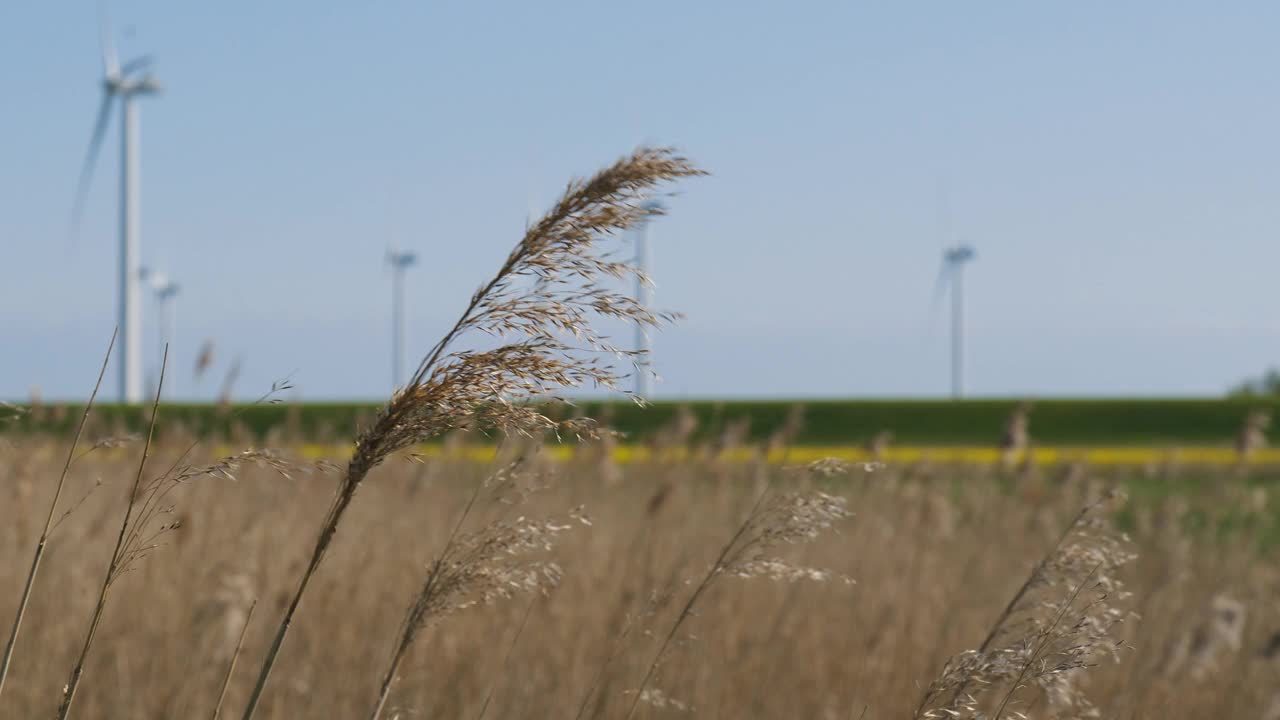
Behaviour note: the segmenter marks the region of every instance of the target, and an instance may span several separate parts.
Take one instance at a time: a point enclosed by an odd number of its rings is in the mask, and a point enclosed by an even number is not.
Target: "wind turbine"
[[[150,272],[144,269],[141,273],[142,277],[148,282],[156,299],[158,314],[158,330],[159,356],[163,354],[165,346],[173,347],[175,330],[176,297],[181,287],[163,272]],[[174,387],[173,378],[164,384],[166,394],[172,395]]]
[[[387,261],[392,270],[392,369],[393,389],[399,387],[403,379],[405,318],[404,313],[404,271],[416,262],[416,255],[408,251],[400,251],[393,248],[387,252]]]
[[[976,253],[972,247],[967,245],[958,245],[944,250],[942,267],[937,281],[935,297],[939,301],[949,282],[951,291],[951,395],[954,400],[963,397],[964,326],[963,299],[963,266],[976,258]]]
[[[116,101],[121,102],[123,115],[120,196],[120,242],[118,308],[120,333],[122,337],[121,360],[119,367],[119,399],[125,403],[141,402],[142,374],[140,361],[142,326],[140,300],[140,208],[139,113],[135,100],[142,96],[156,94],[160,91],[160,84],[148,70],[153,59],[143,56],[120,65],[105,18],[101,26],[104,73],[102,98],[87,154],[80,175],[72,216],[73,233],[77,232],[97,157]]]
[[[666,207],[658,200],[649,200],[640,205],[646,213],[637,224],[635,238],[635,266],[640,271],[636,277],[635,300],[642,310],[648,310],[652,301],[652,285],[648,277],[648,269],[651,262],[651,254],[648,234],[650,221],[654,215],[662,214]],[[634,394],[641,399],[648,399],[650,392],[650,385],[652,361],[652,350],[650,337],[645,326],[637,324],[635,333],[635,347],[637,354],[634,372]]]

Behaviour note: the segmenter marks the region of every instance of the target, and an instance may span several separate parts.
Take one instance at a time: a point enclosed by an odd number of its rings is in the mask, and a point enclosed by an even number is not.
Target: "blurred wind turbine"
[[[667,208],[658,200],[648,200],[641,206],[647,214],[638,222],[635,233],[635,266],[640,271],[636,278],[635,299],[641,309],[648,310],[652,302],[652,285],[647,274],[651,263],[651,252],[649,246],[649,225],[653,216],[661,214]],[[642,325],[636,325],[635,348],[637,352],[634,373],[634,393],[636,397],[648,400],[650,393],[650,386],[652,362],[652,348],[648,328]]]
[[[387,261],[392,270],[392,388],[399,388],[403,378],[405,321],[404,312],[404,271],[416,262],[416,255],[408,251],[400,251],[394,248],[387,252]]]
[[[963,268],[966,263],[976,259],[976,254],[973,248],[967,245],[959,245],[943,250],[943,263],[936,283],[934,304],[936,309],[949,283],[951,291],[951,395],[954,400],[963,397],[964,326],[963,301]]]
[[[104,16],[100,24],[104,69],[103,94],[88,151],[81,171],[72,214],[72,237],[78,233],[82,213],[97,157],[109,123],[113,105],[118,99],[123,107],[120,197],[120,242],[118,312],[122,340],[119,382],[119,398],[122,403],[141,402],[142,374],[140,361],[142,325],[140,301],[140,226],[139,112],[135,102],[137,97],[159,93],[160,85],[148,70],[152,61],[151,56],[142,56],[120,66],[107,22]]]
[[[163,272],[150,272],[144,268],[140,274],[149,284],[157,302],[158,318],[158,340],[160,356],[167,345],[171,350],[174,346],[176,303],[176,297],[181,287]],[[165,393],[171,396],[175,388],[173,375],[164,384]]]

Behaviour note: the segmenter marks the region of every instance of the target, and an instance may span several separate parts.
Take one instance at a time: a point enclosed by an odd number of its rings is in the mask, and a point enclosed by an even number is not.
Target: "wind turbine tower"
[[[398,388],[403,381],[405,320],[404,311],[404,271],[416,262],[416,255],[411,252],[392,249],[387,252],[387,261],[392,270],[392,388]]]
[[[963,398],[964,372],[964,319],[963,296],[963,266],[977,257],[972,247],[963,244],[944,250],[943,266],[941,282],[950,282],[952,294],[951,303],[952,316],[951,331],[951,397],[955,399]]]
[[[109,123],[114,104],[119,101],[122,107],[121,139],[120,228],[118,320],[122,343],[119,371],[119,400],[127,404],[141,402],[142,374],[140,359],[142,330],[141,308],[140,225],[140,118],[136,100],[141,97],[160,93],[160,84],[148,70],[152,61],[149,56],[142,56],[120,66],[107,24],[102,22],[102,43],[104,70],[103,93],[89,148],[81,173],[73,213],[73,228],[77,229],[96,160]]]
[[[646,214],[638,223],[635,235],[635,266],[640,272],[636,279],[635,300],[642,309],[648,310],[652,303],[652,286],[648,276],[652,257],[649,245],[649,228],[652,217],[665,211],[665,206],[657,200],[648,200],[641,206]],[[648,399],[650,392],[650,384],[652,373],[652,349],[649,328],[643,325],[636,325],[635,348],[638,354],[635,361],[634,380],[634,394],[641,399]]]

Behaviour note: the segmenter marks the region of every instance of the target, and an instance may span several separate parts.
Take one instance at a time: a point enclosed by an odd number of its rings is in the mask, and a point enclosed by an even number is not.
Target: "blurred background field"
[[[622,433],[626,442],[645,445],[685,425],[690,439],[710,442],[728,433],[740,441],[766,441],[777,433],[786,433],[790,445],[858,448],[882,433],[892,433],[892,444],[914,447],[990,447],[999,443],[1009,417],[1023,402],[1017,399],[966,399],[962,400],[655,401],[643,406],[624,400],[604,402],[586,400],[552,410],[559,418],[580,415],[596,418]],[[1040,399],[1030,404],[1030,433],[1038,447],[1155,448],[1231,448],[1251,412],[1280,412],[1280,395],[1215,399]],[[239,431],[261,440],[274,430],[317,443],[352,437],[359,422],[370,418],[380,405],[373,403],[286,403],[256,406],[166,403],[161,428],[178,422],[191,431],[230,433],[235,425]],[[40,405],[12,421],[14,430],[67,433],[84,405],[59,403]],[[147,408],[107,403],[97,405],[94,422],[117,430],[136,432],[146,427]]]
[[[708,592],[658,671],[638,717],[908,718],[947,657],[977,645],[1032,568],[1055,544],[1081,506],[1118,487],[1131,499],[1102,518],[1130,534],[1137,557],[1120,575],[1133,595],[1120,604],[1138,614],[1120,626],[1121,659],[1087,671],[1077,689],[1112,717],[1269,718],[1280,673],[1276,551],[1280,512],[1270,471],[1242,474],[1221,468],[1100,468],[1084,464],[960,466],[921,462],[852,467],[828,477],[795,465],[730,459],[694,449],[618,465],[589,444],[573,457],[555,461],[535,442],[511,440],[496,462],[400,455],[374,471],[360,492],[282,656],[257,717],[365,717],[406,605],[478,483],[512,457],[525,457],[530,472],[514,485],[482,492],[468,527],[518,515],[560,517],[568,528],[544,557],[562,569],[561,582],[547,590],[457,612],[425,630],[393,687],[389,711],[395,717],[624,717],[656,646],[701,575],[767,483],[775,493],[823,491],[845,499],[853,516],[813,543],[783,549],[783,558],[831,572],[827,579],[726,578]],[[83,717],[198,717],[208,714],[252,600],[259,602],[244,643],[245,665],[232,676],[227,704],[238,709],[252,683],[253,661],[264,653],[334,490],[335,476],[286,443],[278,452],[301,468],[286,478],[268,468],[245,466],[235,477],[200,477],[178,487],[170,501],[180,525],[137,569],[121,578],[88,666],[78,708]],[[117,479],[132,472],[142,450],[138,441],[85,454],[71,468],[68,491],[70,514],[55,527],[46,573],[37,587],[0,716],[37,717],[51,713],[88,617],[125,494]],[[0,555],[0,586],[19,587],[67,440],[8,432],[0,443],[0,538],[13,551]],[[167,468],[190,444],[172,431],[153,448],[153,467]],[[1034,717],[1051,717],[1043,699],[1028,698],[1016,708]],[[217,458],[209,443],[199,443],[189,460],[200,464]],[[0,592],[0,617],[12,615],[16,596]],[[588,525],[565,514],[579,506]]]

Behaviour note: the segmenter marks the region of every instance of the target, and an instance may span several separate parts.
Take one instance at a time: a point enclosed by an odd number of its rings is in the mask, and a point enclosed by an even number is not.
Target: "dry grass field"
[[[1046,607],[1075,596],[1055,631],[1038,634],[1036,623],[1012,622],[990,647],[1031,668],[1005,710],[1039,718],[1076,716],[1073,701],[1087,697],[1105,717],[1266,718],[1278,682],[1271,634],[1280,630],[1275,565],[1259,545],[1261,525],[1242,521],[1222,532],[1193,532],[1189,518],[1267,515],[1267,491],[1224,477],[1199,493],[1147,494],[1125,505],[1133,561],[1104,557],[1116,500],[1093,510],[1100,525],[1061,537],[1079,511],[1117,483],[1082,471],[1013,476],[948,467],[849,467],[831,475],[802,467],[692,460],[607,466],[589,456],[547,464],[527,447],[514,472],[508,458],[493,466],[443,459],[393,458],[369,474],[301,608],[256,714],[264,718],[369,717],[408,608],[469,505],[461,535],[506,542],[501,552],[453,555],[476,569],[433,609],[392,683],[384,717],[627,717],[639,686],[692,594],[701,593],[652,674],[635,717],[910,718],[949,657],[977,648],[1043,557],[1056,558],[1026,598]],[[88,718],[210,717],[251,604],[258,601],[227,696],[225,716],[238,716],[326,514],[340,474],[321,466],[273,467],[249,462],[232,475],[193,477],[172,492],[152,528],[180,521],[114,585],[85,670],[74,714]],[[87,631],[142,449],[93,450],[71,466],[63,506],[74,509],[53,531],[0,705],[0,717],[51,717]],[[68,442],[12,437],[0,463],[0,617],[11,619]],[[722,572],[700,593],[699,587],[762,493],[775,500],[827,492],[851,513],[810,538],[787,536],[769,555],[823,573],[794,573],[768,564]],[[969,668],[987,713],[1018,679]],[[1119,625],[1099,624],[1097,637],[1069,629],[1101,603],[1118,611]],[[757,512],[766,532],[810,529],[786,504],[782,515]],[[149,467],[167,468],[188,445],[173,439],[153,446]],[[1046,643],[1039,657],[1017,653],[1026,636]],[[1072,566],[1069,549],[1105,551]],[[511,530],[522,526],[534,542],[516,546]],[[1072,658],[1069,647],[1092,644],[1085,656]],[[213,463],[196,449],[187,461]],[[1121,643],[1114,661],[1104,645]]]
[[[725,718],[1278,718],[1277,513],[1257,465],[1200,470],[1167,464],[1144,471],[1021,462],[1009,451],[995,465],[851,464],[838,460],[786,460],[789,429],[743,454],[742,441],[688,448],[691,426],[680,421],[659,439],[661,452],[614,466],[614,433],[583,418],[548,417],[534,400],[576,387],[615,388],[634,356],[593,331],[596,318],[654,327],[674,318],[638,305],[616,288],[638,273],[604,246],[650,213],[644,199],[664,183],[701,173],[669,150],[641,149],[568,189],[520,241],[406,383],[330,463],[307,458],[304,438],[277,433],[269,451],[250,449],[234,437],[191,437],[153,404],[148,434],[125,441],[97,423],[71,437],[0,433],[0,622],[7,649],[0,659],[0,717],[165,718]],[[490,463],[451,451],[483,430],[510,439]],[[1006,451],[1028,448],[1025,413],[1011,419]],[[557,437],[578,440],[570,457],[548,451]],[[433,440],[447,451],[427,458],[411,454]]]

